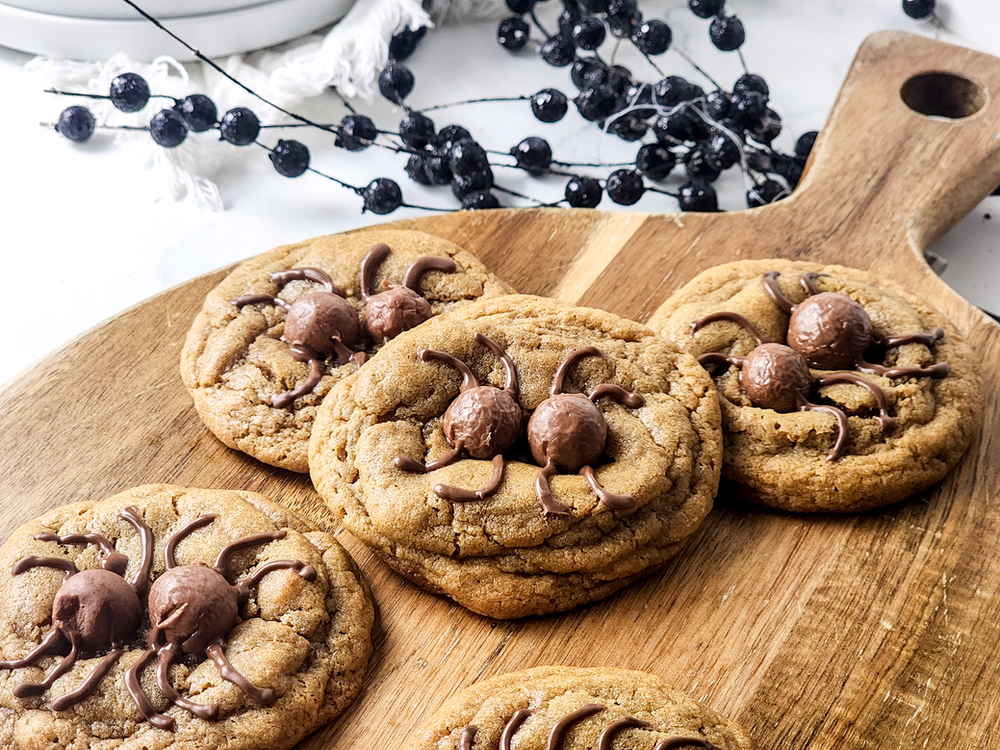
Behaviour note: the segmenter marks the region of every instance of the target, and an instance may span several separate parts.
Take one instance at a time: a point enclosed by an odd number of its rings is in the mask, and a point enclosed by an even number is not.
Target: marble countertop
[[[314,236],[424,214],[404,208],[385,218],[362,212],[356,195],[312,174],[290,181],[276,174],[262,152],[226,154],[212,175],[223,197],[224,209],[216,212],[168,197],[161,168],[145,166],[152,150],[145,144],[118,143],[107,133],[83,145],[72,144],[38,123],[54,121],[68,100],[44,93],[41,77],[24,69],[31,56],[0,48],[0,79],[6,102],[0,128],[5,155],[0,176],[0,252],[7,277],[5,305],[13,315],[0,356],[1,383],[108,317],[185,280],[280,245]],[[996,0],[954,0],[952,9],[939,0],[944,29],[905,17],[897,0],[830,0],[826,2],[731,0],[729,5],[746,23],[747,41],[743,51],[750,70],[764,75],[771,87],[772,106],[783,116],[785,131],[775,144],[787,152],[799,133],[821,128],[857,47],[869,33],[887,28],[926,34],[1000,55],[1000,37],[978,42],[969,16]],[[479,96],[519,96],[550,85],[572,93],[568,70],[552,68],[531,55],[512,56],[495,44],[495,20],[440,27],[429,34],[409,62],[418,82],[408,102],[415,108]],[[637,147],[600,134],[573,113],[556,127],[534,121],[524,104],[488,104],[433,113],[438,126],[454,121],[466,126],[487,148],[505,152],[525,135],[545,136],[563,161],[629,161]],[[987,199],[932,249],[947,262],[943,279],[972,303],[1000,314],[1000,196]],[[327,135],[302,136],[313,151],[313,165],[356,185],[382,175],[398,180],[408,201],[452,207],[451,196],[416,187],[402,172],[406,157],[373,149],[354,155],[333,148]],[[727,86],[742,72],[736,55],[719,53],[707,44],[707,24],[689,13],[684,2],[641,2],[646,18],[663,17],[673,26],[675,43]],[[546,201],[560,198],[566,178],[535,180],[509,170],[498,170],[498,182]],[[332,95],[308,103],[301,110],[322,121],[338,122],[346,110]],[[698,79],[688,64],[672,50],[656,61],[665,72]],[[402,114],[384,102],[358,106],[390,129]],[[650,194],[628,210],[667,212],[677,210],[671,199]],[[720,193],[724,208],[741,209],[743,188],[738,180]],[[655,72],[633,67],[646,81],[659,78]],[[605,198],[600,208],[623,210]]]

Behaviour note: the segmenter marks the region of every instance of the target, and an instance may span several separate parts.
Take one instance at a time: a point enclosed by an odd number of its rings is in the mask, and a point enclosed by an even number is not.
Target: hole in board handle
[[[960,119],[973,115],[984,106],[986,98],[983,89],[977,84],[965,78],[953,74],[943,73],[924,73],[908,79],[901,88],[900,95],[904,103],[913,110],[924,115],[948,119]]]

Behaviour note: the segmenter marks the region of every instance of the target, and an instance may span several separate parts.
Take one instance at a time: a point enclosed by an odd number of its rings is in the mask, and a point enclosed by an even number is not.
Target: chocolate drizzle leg
[[[172,703],[203,719],[214,720],[219,716],[218,704],[200,704],[181,696],[169,681],[169,666],[185,655],[208,657],[215,663],[222,678],[234,684],[253,700],[262,705],[270,705],[276,698],[273,689],[255,686],[231,664],[225,653],[225,638],[239,620],[239,607],[249,598],[251,590],[266,574],[279,569],[293,569],[306,581],[316,580],[317,573],[313,567],[297,560],[280,560],[268,562],[235,584],[230,584],[226,577],[226,569],[230,558],[236,551],[282,539],[286,536],[284,531],[266,533],[240,539],[224,547],[220,552],[213,568],[199,562],[178,567],[175,556],[177,544],[194,532],[215,520],[215,514],[206,514],[187,524],[167,541],[164,551],[165,572],[153,583],[148,595],[148,608],[151,627],[146,651],[126,672],[126,686],[142,716],[156,727],[170,731],[174,729],[174,719],[155,710],[142,688],[139,676],[154,657],[158,659],[156,680],[161,693]]]
[[[635,499],[629,495],[609,493],[600,485],[592,466],[600,457],[604,450],[607,438],[607,422],[595,402],[601,397],[609,397],[631,408],[640,408],[645,402],[641,396],[609,383],[598,385],[589,396],[582,394],[567,394],[562,392],[569,369],[582,358],[594,356],[606,359],[606,355],[595,347],[583,347],[572,351],[556,371],[550,391],[550,396],[537,407],[528,423],[527,434],[532,456],[542,467],[535,481],[536,496],[549,519],[570,514],[570,508],[554,497],[549,484],[550,478],[560,469],[581,474],[601,501],[611,509],[628,509],[635,506]]]
[[[420,282],[425,274],[432,271],[452,273],[456,270],[456,263],[449,258],[423,256],[414,261],[406,272],[401,285],[383,281],[383,292],[370,294],[376,270],[392,252],[389,246],[383,243],[375,244],[362,261],[360,270],[362,299],[365,303],[364,324],[371,338],[377,343],[383,345],[403,331],[411,329],[432,316],[430,304],[419,293]]]
[[[133,508],[128,507],[119,515],[135,528],[142,540],[143,560],[130,580],[124,578],[129,561],[127,557],[116,550],[113,543],[101,534],[70,534],[62,536],[44,532],[35,536],[37,540],[64,545],[93,544],[98,546],[100,568],[80,571],[73,562],[65,558],[29,556],[17,561],[12,570],[13,575],[20,575],[35,567],[48,567],[64,572],[65,577],[52,602],[52,628],[38,647],[22,659],[0,662],[0,669],[15,669],[33,665],[43,656],[62,652],[67,644],[70,648],[57,666],[40,683],[22,683],[15,686],[13,693],[19,698],[41,695],[51,687],[58,678],[73,668],[78,658],[105,654],[97,666],[78,688],[52,700],[51,707],[57,711],[66,710],[90,696],[121,656],[123,647],[139,628],[142,612],[140,597],[146,590],[152,555],[152,533]]]
[[[364,355],[351,349],[360,338],[360,327],[357,312],[341,295],[340,290],[325,271],[310,266],[272,273],[269,279],[278,286],[278,292],[293,280],[310,281],[321,285],[322,290],[310,293],[290,304],[274,295],[244,295],[231,301],[239,309],[252,304],[271,304],[285,311],[285,327],[281,339],[288,344],[290,355],[297,361],[310,363],[310,371],[305,381],[296,387],[272,397],[272,407],[289,408],[296,399],[313,391],[322,378],[324,368],[323,361],[334,354],[341,365],[351,360],[360,368]]]

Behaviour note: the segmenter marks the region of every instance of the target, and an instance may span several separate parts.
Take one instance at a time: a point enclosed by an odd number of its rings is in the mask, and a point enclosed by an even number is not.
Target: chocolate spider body
[[[859,303],[843,294],[818,291],[813,282],[824,274],[804,271],[798,279],[808,297],[801,303],[795,306],[785,297],[777,283],[778,271],[770,271],[763,274],[761,280],[766,292],[779,308],[790,315],[786,341],[789,346],[802,354],[811,366],[826,370],[854,370],[893,378],[902,377],[944,377],[951,371],[948,363],[937,363],[926,368],[904,367],[891,368],[864,361],[864,353],[875,343],[891,349],[909,343],[919,343],[929,347],[945,334],[939,327],[925,333],[907,334],[879,339],[874,335],[870,316]]]
[[[947,363],[936,363],[926,368],[906,367],[891,368],[864,361],[864,354],[874,342],[888,348],[908,343],[919,343],[930,346],[944,335],[940,327],[924,333],[887,337],[879,341],[874,335],[870,318],[862,306],[846,295],[819,292],[813,282],[823,274],[801,273],[799,281],[808,296],[804,302],[794,306],[783,294],[775,281],[779,272],[769,271],[762,275],[762,283],[769,296],[782,310],[790,315],[786,345],[769,342],[752,323],[737,313],[723,311],[712,314],[691,323],[692,334],[711,322],[726,321],[737,323],[753,336],[758,345],[745,357],[732,357],[717,353],[702,354],[698,359],[702,365],[732,365],[740,369],[740,386],[754,405],[784,413],[798,410],[824,411],[834,416],[838,424],[838,435],[827,457],[831,462],[843,456],[849,425],[846,414],[838,407],[813,403],[809,399],[812,388],[847,382],[868,390],[875,399],[879,412],[875,418],[885,435],[895,427],[895,420],[889,415],[887,397],[878,385],[848,370],[853,370],[890,377],[944,377],[951,370]],[[813,378],[809,366],[833,371]]]
[[[311,392],[321,380],[323,373],[323,360],[335,354],[340,364],[352,360],[358,367],[363,363],[365,355],[350,348],[358,341],[361,331],[356,310],[341,296],[341,292],[327,273],[318,268],[304,267],[272,273],[269,278],[281,289],[292,280],[308,280],[320,284],[324,289],[303,296],[291,304],[273,295],[244,295],[232,301],[237,307],[260,303],[278,306],[286,313],[284,333],[281,338],[288,344],[291,356],[296,360],[310,363],[310,371],[306,379],[297,387],[271,397],[274,408],[287,408],[298,398]]]
[[[54,597],[52,611],[52,629],[36,649],[20,660],[0,662],[0,669],[14,669],[32,665],[41,657],[64,650],[65,643],[69,645],[69,652],[41,683],[21,683],[14,688],[14,695],[19,698],[40,695],[50,688],[56,679],[71,669],[78,658],[108,652],[88,678],[75,690],[53,700],[50,706],[57,711],[68,709],[92,694],[123,653],[124,644],[133,637],[141,624],[142,610],[141,598],[145,595],[152,559],[152,533],[133,508],[129,506],[119,515],[134,527],[143,541],[143,560],[131,579],[124,578],[129,559],[116,551],[113,544],[101,534],[73,534],[62,536],[46,533],[36,535],[36,539],[64,544],[97,544],[101,568],[79,571],[73,562],[64,558],[29,556],[17,562],[12,571],[15,576],[35,567],[49,567],[64,571],[67,575]]]
[[[151,627],[146,650],[126,671],[126,687],[144,718],[156,727],[172,731],[175,719],[156,711],[140,684],[139,676],[153,658],[158,658],[156,678],[158,688],[168,700],[200,718],[213,720],[218,717],[219,705],[197,703],[181,696],[169,681],[169,666],[182,655],[207,656],[216,664],[222,677],[236,685],[260,705],[270,705],[276,699],[272,689],[255,686],[230,663],[225,653],[226,636],[239,620],[239,606],[249,598],[251,589],[269,572],[279,569],[295,569],[304,580],[314,581],[317,574],[313,567],[296,560],[280,560],[269,562],[236,584],[230,584],[225,575],[230,555],[239,550],[284,538],[285,532],[281,531],[244,538],[225,546],[212,567],[200,563],[178,566],[174,557],[176,545],[195,530],[211,523],[217,516],[209,514],[200,517],[173,535],[166,544],[164,554],[166,570],[149,589],[148,608]]]
[[[608,396],[634,409],[644,405],[643,397],[611,384],[601,384],[590,395],[562,393],[565,377],[570,367],[583,357],[592,356],[607,357],[604,353],[594,347],[575,349],[559,367],[554,377],[549,397],[536,408],[528,424],[527,435],[532,456],[543,467],[536,478],[535,488],[537,497],[547,516],[569,515],[569,508],[551,494],[549,478],[559,470],[578,472],[584,476],[599,499],[611,508],[622,509],[634,507],[636,501],[629,495],[621,495],[608,492],[600,485],[591,466],[604,452],[607,435],[607,422],[595,402],[599,397]]]
[[[434,270],[452,274],[457,267],[452,259],[432,256],[423,256],[414,261],[405,274],[401,285],[383,281],[384,291],[374,294],[369,293],[377,267],[381,265],[392,251],[387,244],[380,243],[373,246],[361,263],[361,289],[362,299],[365,304],[364,325],[374,342],[383,345],[403,331],[411,329],[430,318],[432,314],[430,304],[419,293],[420,282],[424,274]]]
[[[483,499],[496,492],[502,482],[505,466],[503,452],[509,449],[520,435],[523,421],[523,412],[518,402],[519,386],[515,365],[508,355],[493,341],[481,333],[476,333],[476,341],[490,349],[503,363],[506,373],[506,383],[503,389],[488,385],[481,385],[467,365],[450,354],[436,350],[421,350],[417,356],[422,361],[435,359],[454,366],[464,375],[459,394],[448,407],[442,421],[443,432],[453,449],[425,465],[403,455],[397,456],[394,462],[397,467],[408,472],[426,473],[449,465],[464,455],[479,459],[493,459],[493,474],[485,487],[479,490],[468,490],[442,484],[434,485],[434,493],[445,499],[463,501]]]
[[[553,726],[549,733],[547,745],[548,750],[562,750],[567,734],[576,726],[606,710],[606,706],[598,704],[585,704],[578,709],[561,717]],[[650,724],[635,717],[628,716],[609,723],[598,736],[596,750],[611,750],[618,735],[625,730],[631,728],[647,728]],[[660,740],[651,750],[676,750],[689,747],[701,748],[705,750],[723,750],[703,737],[683,737],[677,736]],[[511,750],[514,736],[523,723],[532,715],[533,711],[519,708],[503,726],[496,750]],[[466,725],[461,731],[458,744],[458,750],[473,750],[478,729],[477,725]],[[481,750],[489,750],[485,746]]]

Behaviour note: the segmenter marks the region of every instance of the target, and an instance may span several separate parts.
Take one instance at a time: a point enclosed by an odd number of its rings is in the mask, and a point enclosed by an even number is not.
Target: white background
[[[361,201],[349,191],[311,174],[290,181],[275,174],[261,149],[221,146],[224,163],[212,173],[224,199],[225,210],[215,212],[172,200],[165,192],[163,172],[143,165],[153,149],[140,133],[129,146],[104,133],[85,145],[72,144],[38,123],[55,119],[69,100],[44,93],[41,77],[22,68],[32,56],[0,48],[0,145],[0,242],[7,321],[0,353],[0,384],[102,320],[187,279],[285,243],[422,213],[403,209],[385,218],[361,213]],[[982,25],[1000,6],[995,0],[956,0],[941,9],[947,31],[906,17],[895,0],[731,0],[727,6],[744,20],[748,36],[743,52],[751,70],[765,76],[771,87],[772,106],[782,115],[786,131],[775,144],[787,152],[800,132],[821,128],[855,51],[865,36],[877,30],[898,28],[1000,53],[1000,29]],[[438,28],[428,35],[410,62],[417,85],[408,102],[415,108],[480,96],[518,96],[552,85],[573,96],[568,70],[551,68],[531,54],[511,55],[495,43],[496,21]],[[600,134],[571,111],[563,123],[549,126],[532,119],[525,102],[470,106],[431,114],[439,127],[452,121],[462,124],[489,149],[506,151],[525,135],[549,138],[558,158],[567,161],[629,161],[637,147]],[[1000,198],[988,198],[933,249],[950,262],[943,278],[971,302],[1000,313]],[[333,147],[328,134],[293,131],[312,148],[314,166],[356,185],[382,175],[398,180],[409,202],[454,207],[450,191],[419,189],[402,171],[406,157],[375,149],[353,155]],[[673,26],[675,42],[727,87],[742,72],[735,54],[721,54],[707,43],[707,22],[693,16],[681,0],[640,2],[647,18],[663,17]],[[498,182],[547,201],[560,198],[566,178],[534,180],[512,170],[496,169]],[[346,111],[333,96],[300,108],[315,119],[337,123]],[[381,101],[357,106],[372,113],[380,127],[392,130],[402,114]],[[677,53],[670,51],[656,61],[664,71],[703,83]],[[668,212],[677,210],[671,198],[649,194],[629,210]],[[743,186],[734,174],[723,192],[723,207],[741,209]],[[660,78],[640,60],[626,62],[645,81]],[[552,28],[556,4],[550,1],[541,14]],[[601,209],[618,208],[605,198]],[[264,138],[272,143],[280,136],[273,132]]]

